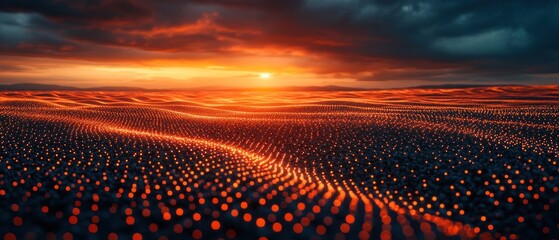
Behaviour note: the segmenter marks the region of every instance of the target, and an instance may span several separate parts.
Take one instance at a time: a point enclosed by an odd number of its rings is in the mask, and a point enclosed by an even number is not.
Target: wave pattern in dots
[[[559,87],[494,87],[472,89],[442,90],[425,89],[347,92],[125,92],[0,92],[0,233],[4,239],[138,239],[222,238],[335,239],[370,239],[497,238],[550,237],[559,235],[558,142]]]

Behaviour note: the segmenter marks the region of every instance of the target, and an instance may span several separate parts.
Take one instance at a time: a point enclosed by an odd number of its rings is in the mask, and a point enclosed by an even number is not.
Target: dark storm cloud
[[[479,76],[483,79],[528,79],[533,75],[559,73],[559,1],[455,1],[435,0],[421,1],[311,0],[301,1],[295,0],[273,1],[247,0],[137,1],[98,0],[80,1],[5,0],[0,3],[0,51],[18,54],[8,49],[20,48],[22,53],[35,51],[39,54],[71,55],[77,52],[89,52],[102,46],[122,47],[147,51],[183,53],[186,59],[193,52],[221,54],[246,54],[234,49],[245,48],[280,48],[298,49],[306,53],[332,59],[334,64],[320,67],[316,72],[354,74],[362,81],[412,80],[457,80]]]
[[[63,0],[52,1],[32,0],[8,0],[0,2],[0,9],[7,12],[34,12],[48,17],[55,20],[66,21],[75,21],[81,23],[116,22],[136,22],[140,20],[149,18],[151,12],[146,8],[137,2],[124,0],[87,0],[83,1]]]

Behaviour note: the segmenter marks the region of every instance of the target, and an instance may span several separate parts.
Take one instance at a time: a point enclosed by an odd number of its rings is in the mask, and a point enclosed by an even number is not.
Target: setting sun
[[[272,75],[269,73],[260,73],[259,76],[261,79],[270,79]]]

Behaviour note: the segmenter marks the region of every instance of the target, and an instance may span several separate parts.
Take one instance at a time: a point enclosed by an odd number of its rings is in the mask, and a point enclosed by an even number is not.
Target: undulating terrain
[[[464,238],[551,239],[559,235],[559,86],[536,87],[499,87],[452,89],[425,89],[358,91],[280,91],[118,92],[62,91],[0,92],[0,237],[7,239],[259,239],[403,239]]]

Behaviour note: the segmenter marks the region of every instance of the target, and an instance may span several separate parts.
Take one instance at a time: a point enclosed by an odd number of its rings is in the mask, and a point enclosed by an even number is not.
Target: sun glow
[[[270,79],[272,76],[272,74],[270,73],[260,73],[259,76],[261,79]]]

